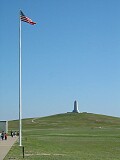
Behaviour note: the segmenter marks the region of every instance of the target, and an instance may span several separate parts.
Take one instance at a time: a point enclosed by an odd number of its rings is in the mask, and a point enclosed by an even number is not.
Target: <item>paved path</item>
[[[7,140],[2,140],[4,141],[0,140],[0,160],[3,160],[5,156],[6,156],[13,144],[17,141],[18,137],[13,137],[13,138],[9,136],[8,136]]]

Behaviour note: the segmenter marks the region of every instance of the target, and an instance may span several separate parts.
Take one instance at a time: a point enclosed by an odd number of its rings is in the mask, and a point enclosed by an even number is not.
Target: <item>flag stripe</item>
[[[20,11],[20,17],[21,21],[28,23],[32,25],[36,24],[36,22],[34,22],[29,18],[24,15],[22,11]]]

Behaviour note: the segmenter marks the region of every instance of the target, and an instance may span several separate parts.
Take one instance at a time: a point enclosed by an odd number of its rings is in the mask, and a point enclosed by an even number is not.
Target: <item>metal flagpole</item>
[[[19,16],[19,146],[22,146],[22,59],[21,44],[21,24],[20,13]]]
[[[21,10],[20,9],[19,20],[19,146],[22,146],[22,53],[21,49],[22,51],[21,47],[22,49],[21,45],[22,47],[21,42],[21,21],[23,21],[28,23],[32,25],[36,24],[36,22],[34,22],[29,18],[25,16]]]

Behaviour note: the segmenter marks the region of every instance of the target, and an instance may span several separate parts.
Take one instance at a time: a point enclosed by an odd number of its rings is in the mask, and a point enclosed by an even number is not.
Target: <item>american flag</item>
[[[22,11],[20,11],[20,17],[21,21],[23,21],[32,25],[36,24],[36,22],[34,22],[29,18],[24,15]]]

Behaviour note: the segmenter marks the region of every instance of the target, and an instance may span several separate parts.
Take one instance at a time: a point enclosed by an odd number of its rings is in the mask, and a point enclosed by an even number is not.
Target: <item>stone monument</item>
[[[73,112],[75,113],[79,113],[78,107],[78,103],[75,99],[74,104],[74,108]]]

